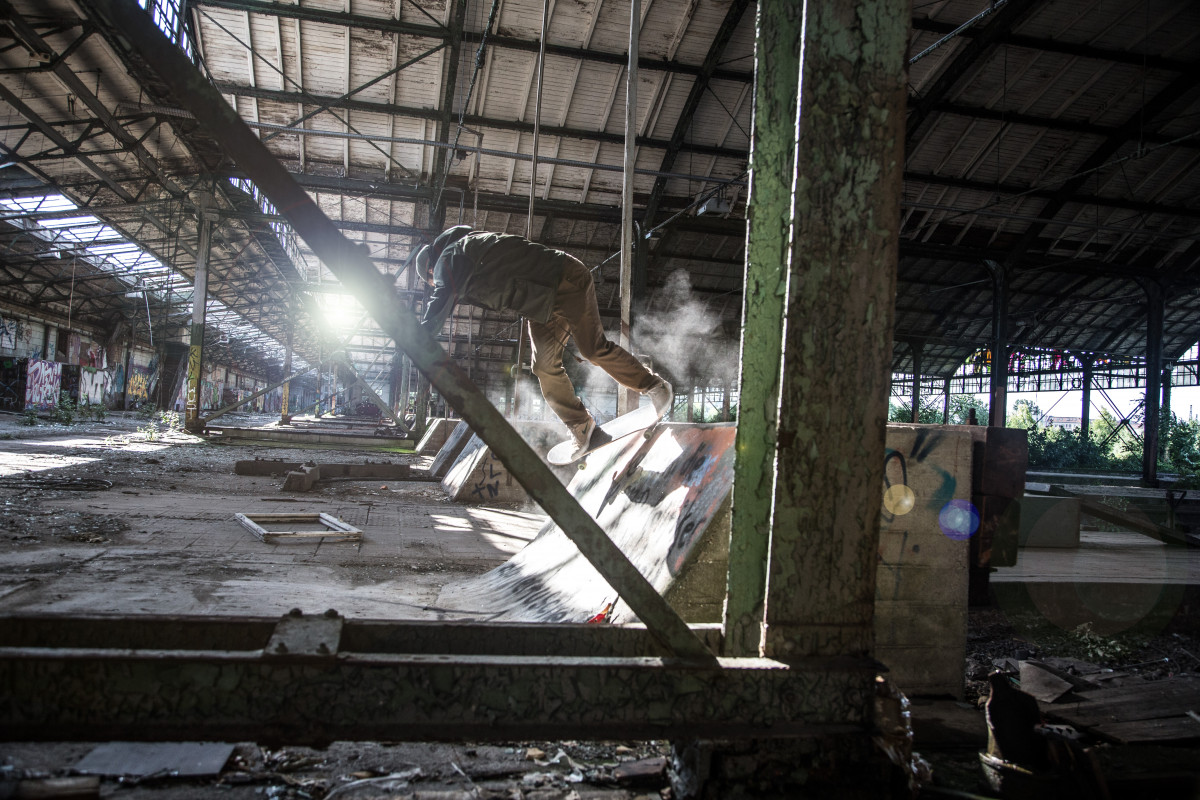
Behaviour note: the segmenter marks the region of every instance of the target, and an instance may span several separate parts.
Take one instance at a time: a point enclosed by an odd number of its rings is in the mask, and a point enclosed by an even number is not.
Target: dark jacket
[[[441,235],[454,240],[445,246],[433,269],[433,290],[421,324],[430,332],[439,332],[458,300],[492,310],[509,310],[542,324],[549,320],[565,266],[572,257],[565,253],[530,241],[521,236],[480,232],[462,234],[461,230],[451,229]],[[441,244],[435,239],[434,249]]]

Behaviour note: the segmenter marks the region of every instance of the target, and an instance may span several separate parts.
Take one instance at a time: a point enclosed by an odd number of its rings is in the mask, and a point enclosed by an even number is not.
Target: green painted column
[[[786,660],[811,656],[871,656],[874,650],[873,621],[885,432],[890,374],[903,156],[909,3],[892,0],[862,0],[853,4],[830,0],[804,2],[795,175],[776,461],[777,475],[769,558],[765,655]],[[787,0],[767,0],[763,5],[788,4]]]
[[[758,4],[756,23],[754,108],[751,144],[745,279],[739,385],[739,399],[724,642],[724,656],[751,657],[759,655],[762,642],[767,556],[775,480],[775,446],[784,312],[790,227],[802,17],[800,4],[783,0],[764,0]]]

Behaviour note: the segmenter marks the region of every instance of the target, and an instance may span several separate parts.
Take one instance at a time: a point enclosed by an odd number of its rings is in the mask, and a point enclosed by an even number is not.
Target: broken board
[[[650,438],[630,437],[609,444],[587,455],[587,469],[575,471],[568,490],[658,591],[663,592],[675,606],[693,604],[707,614],[718,613],[725,586],[724,565],[710,571],[713,580],[691,587],[691,598],[681,603],[668,592],[689,565],[705,551],[708,537],[725,538],[711,550],[722,551],[728,536],[728,501],[732,485],[735,427],[731,424],[695,425],[665,423],[657,427]],[[492,620],[559,622],[585,622],[616,600],[616,594],[556,524],[549,520],[532,542],[505,564],[475,579],[444,587],[438,605],[446,609],[484,610]],[[615,603],[609,622],[634,622],[636,618],[624,603]],[[715,604],[695,599],[704,594],[713,595]]]

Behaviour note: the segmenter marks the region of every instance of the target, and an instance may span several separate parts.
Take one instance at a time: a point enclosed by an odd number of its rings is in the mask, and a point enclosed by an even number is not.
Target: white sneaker
[[[586,450],[597,427],[597,424],[593,416],[589,415],[588,419],[584,422],[573,426],[567,426],[575,442],[575,447],[572,453],[572,458]]]
[[[673,389],[670,383],[660,376],[656,376],[659,382],[645,392],[646,396],[650,399],[654,407],[656,413],[660,418],[672,410],[673,402]]]

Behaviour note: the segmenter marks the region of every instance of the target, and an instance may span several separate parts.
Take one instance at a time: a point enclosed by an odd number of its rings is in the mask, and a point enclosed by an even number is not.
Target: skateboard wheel
[[[580,461],[578,465],[578,470],[582,470],[586,469],[586,461]]]
[[[643,433],[643,438],[647,439],[651,438],[652,434],[653,434],[653,430],[648,428]]]

